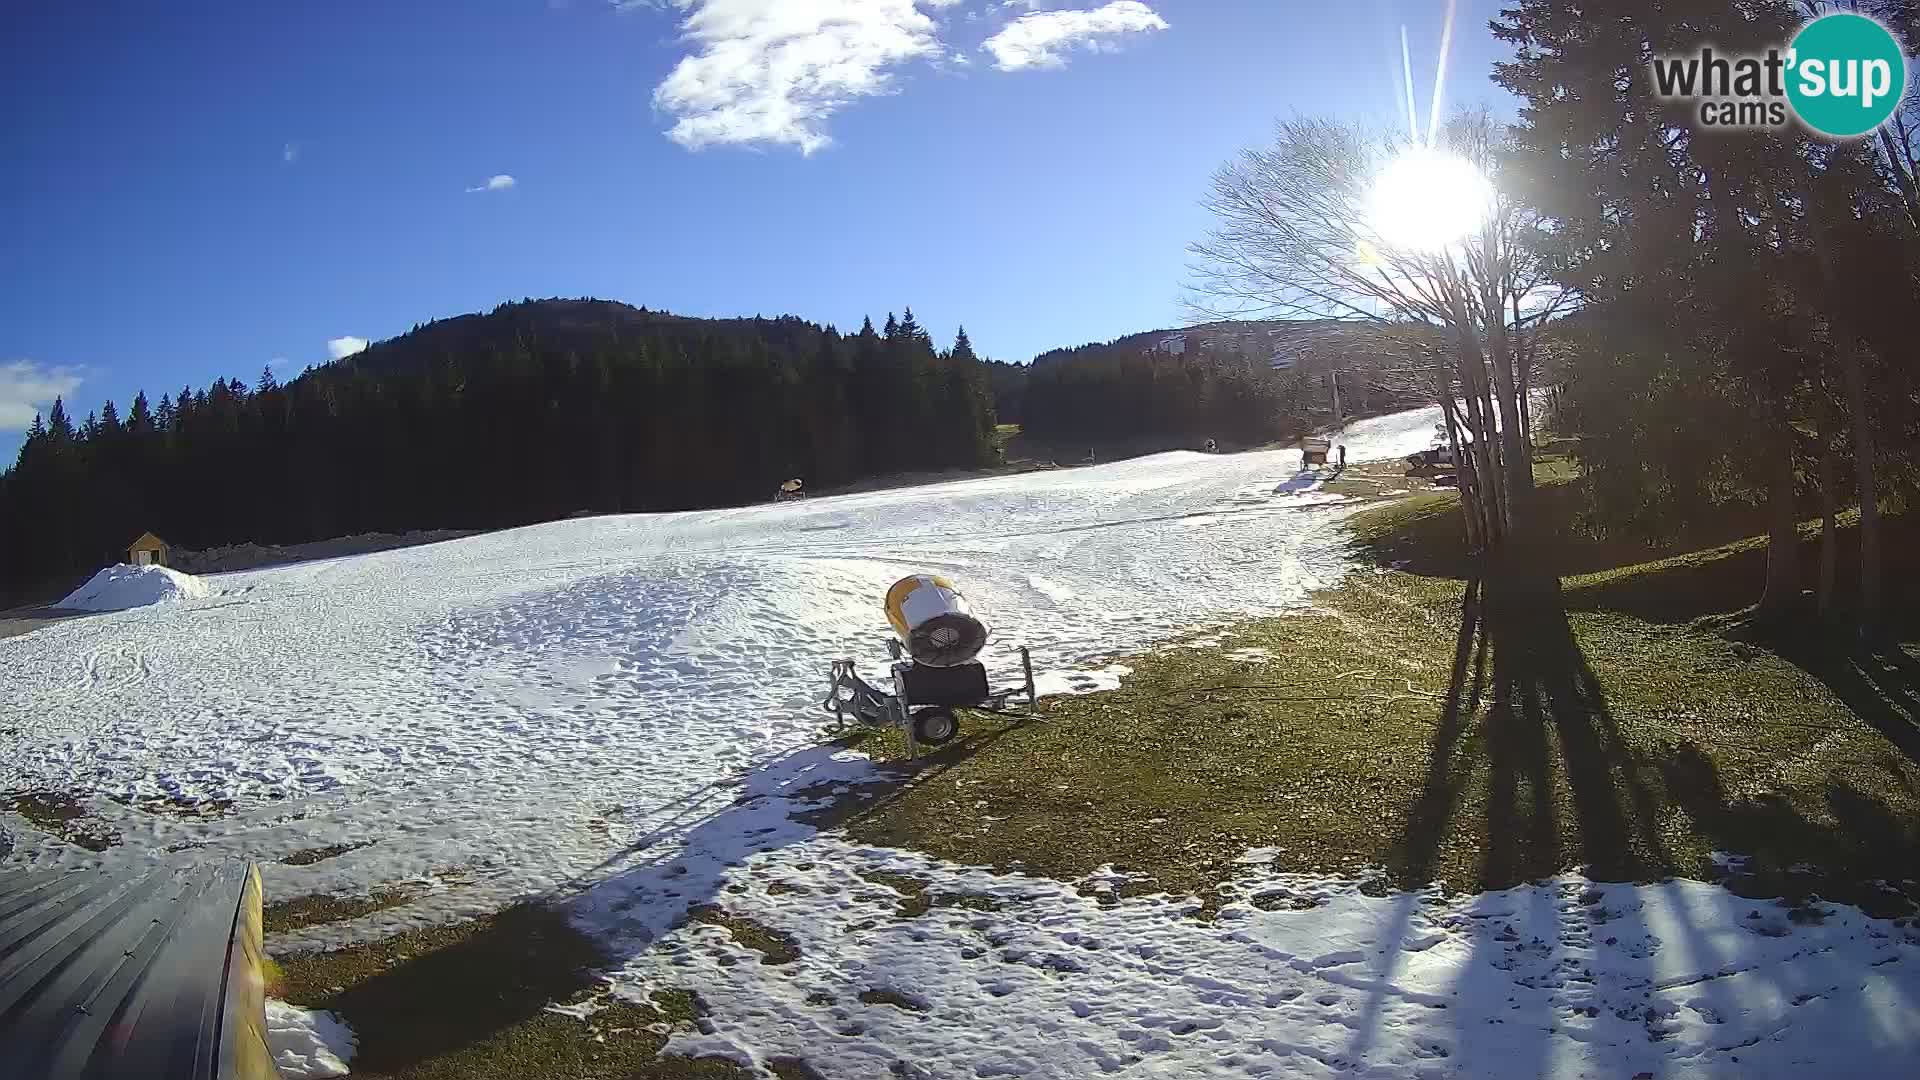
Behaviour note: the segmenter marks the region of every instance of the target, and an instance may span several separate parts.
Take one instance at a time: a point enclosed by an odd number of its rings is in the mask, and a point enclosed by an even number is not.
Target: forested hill
[[[377,373],[414,372],[436,357],[479,353],[523,340],[536,343],[544,353],[589,353],[605,345],[651,334],[756,338],[776,348],[807,349],[828,329],[794,316],[713,318],[688,317],[602,299],[531,298],[499,305],[487,313],[471,313],[420,324],[407,333],[372,344],[358,354],[332,365]]]
[[[938,348],[911,315],[848,335],[795,317],[698,320],[601,300],[531,300],[425,325],[280,384],[269,370],[252,383],[223,378],[204,388],[152,388],[121,406],[109,401],[82,420],[62,402],[30,431],[13,469],[0,476],[0,599],[96,569],[147,529],[184,548],[236,542],[291,543],[371,530],[512,526],[583,511],[634,511],[714,506],[764,500],[788,477],[819,487],[888,472],[979,465],[988,459],[995,420],[986,375],[963,334],[950,348]]]
[[[1324,320],[1269,320],[1215,323],[1127,335],[1111,341],[1051,350],[1035,357],[1029,365],[989,365],[997,411],[1003,420],[1017,420],[1031,443],[1128,449],[1200,444],[1210,437],[1228,445],[1248,446],[1296,437],[1332,418],[1332,381],[1338,371],[1343,415],[1366,415],[1422,403],[1429,392],[1394,373],[1409,340],[1421,331]]]

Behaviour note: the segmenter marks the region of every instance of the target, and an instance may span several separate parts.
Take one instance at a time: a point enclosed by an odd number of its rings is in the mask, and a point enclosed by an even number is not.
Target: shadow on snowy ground
[[[1503,583],[1475,575],[1466,581],[1449,685],[1431,746],[1422,791],[1407,819],[1395,873],[1408,882],[1432,879],[1443,842],[1453,833],[1482,830],[1486,838],[1480,881],[1548,879],[1569,863],[1585,863],[1591,876],[1604,880],[1633,880],[1668,862],[1654,830],[1654,795],[1632,770],[1604,692],[1571,631],[1555,579]],[[1515,1076],[1549,1072],[1550,997],[1539,995],[1514,998],[1508,1050]],[[1393,979],[1405,958],[1389,952],[1376,974],[1383,988],[1368,997],[1346,1057],[1364,1061],[1372,1049]],[[1543,909],[1524,913],[1520,922],[1535,932],[1567,921],[1544,890],[1530,901]],[[1556,772],[1563,774],[1581,850],[1563,851],[1561,814],[1568,811],[1556,796]],[[1456,820],[1469,783],[1487,785],[1483,822]],[[1648,938],[1650,930],[1633,924],[1633,913],[1617,914],[1616,937]],[[1421,900],[1410,892],[1399,897],[1397,919],[1411,927]],[[1629,983],[1652,984],[1651,970],[1623,974]],[[1535,938],[1531,945],[1545,952],[1555,943]],[[1484,698],[1489,704],[1485,716],[1474,722]],[[1530,944],[1518,940],[1504,947],[1525,950]],[[1401,941],[1403,932],[1383,935],[1382,940]]]
[[[729,872],[761,855],[805,840],[883,806],[914,780],[931,779],[991,746],[1007,729],[969,735],[914,762],[877,765],[847,749],[862,740],[859,734],[820,746],[800,748],[754,766],[735,782],[711,784],[687,796],[637,813],[650,826],[594,872],[581,876],[582,890],[562,908],[575,925],[608,945],[615,964],[638,954],[667,932],[692,920],[726,926],[748,947],[761,948],[747,939],[763,933],[743,917],[728,912],[729,894],[744,891],[745,886],[725,884]]]
[[[1649,752],[1625,739],[1599,680],[1571,629],[1557,581],[1538,580],[1503,589],[1477,576],[1467,580],[1448,691],[1430,750],[1423,788],[1398,847],[1403,880],[1426,881],[1437,871],[1442,844],[1461,831],[1484,834],[1481,882],[1540,881],[1573,864],[1597,881],[1652,881],[1673,876],[1717,878],[1738,896],[1775,901],[1774,916],[1755,907],[1740,930],[1785,935],[1782,923],[1820,922],[1830,913],[1822,901],[1840,899],[1881,917],[1910,914],[1915,897],[1873,875],[1892,853],[1913,845],[1894,809],[1835,774],[1824,788],[1824,806],[1808,807],[1769,793],[1748,794],[1695,745],[1681,740]],[[1492,966],[1506,968],[1563,948],[1607,947],[1608,969],[1597,983],[1594,970],[1557,968],[1529,974],[1519,985],[1553,995],[1517,994],[1501,1022],[1510,1025],[1504,1061],[1519,1076],[1550,1072],[1551,1036],[1569,1001],[1645,1027],[1650,1044],[1670,1037],[1682,1022],[1668,994],[1678,986],[1693,987],[1687,1010],[1715,1024],[1744,1007],[1732,979],[1770,980],[1730,947],[1724,919],[1682,901],[1679,881],[1648,886],[1662,903],[1619,904],[1599,892],[1556,906],[1549,890],[1530,894],[1536,912],[1499,911],[1525,931],[1481,943],[1506,952]],[[1831,852],[1833,866],[1783,865],[1766,857],[1729,859],[1717,866],[1680,865],[1662,831],[1678,817],[1733,852],[1767,851],[1766,837],[1786,850]],[[1388,991],[1373,993],[1357,1022],[1347,1058],[1363,1061],[1376,1041]],[[1472,784],[1486,785],[1482,820],[1462,820],[1463,795]],[[1701,969],[1677,983],[1670,970],[1674,948]],[[1376,974],[1387,987],[1408,958],[1388,954]],[[1399,918],[1411,925],[1419,900],[1401,897]],[[1900,708],[1898,693],[1885,695],[1881,709]],[[1885,664],[1886,678],[1901,678],[1897,663]],[[1488,712],[1473,722],[1484,698]]]

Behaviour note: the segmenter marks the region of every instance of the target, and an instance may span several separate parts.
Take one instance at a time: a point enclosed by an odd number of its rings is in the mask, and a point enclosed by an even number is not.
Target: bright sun
[[[1482,224],[1493,203],[1493,188],[1485,176],[1469,161],[1459,155],[1433,149],[1415,148],[1394,157],[1374,180],[1368,196],[1367,223],[1383,245],[1408,252],[1433,253],[1470,234]]]

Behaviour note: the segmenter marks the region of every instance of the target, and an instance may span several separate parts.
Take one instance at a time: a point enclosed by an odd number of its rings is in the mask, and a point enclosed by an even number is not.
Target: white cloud
[[[326,344],[332,359],[337,360],[353,355],[365,349],[369,344],[368,339],[351,336],[345,336],[329,340]]]
[[[284,143],[282,157],[284,163],[294,163],[299,157],[302,149],[300,144],[296,142],[291,141]]]
[[[496,174],[479,185],[469,187],[465,189],[468,193],[499,191],[510,189],[516,186],[517,182],[513,176],[506,174]]]
[[[82,381],[81,370],[75,367],[42,365],[29,360],[19,360],[0,364],[0,430],[17,430],[29,427],[35,414],[44,412],[55,397],[71,395]]]
[[[997,69],[1011,71],[1034,67],[1055,68],[1065,65],[1065,53],[1078,46],[1097,51],[1111,46],[1114,35],[1164,30],[1168,24],[1144,3],[1133,0],[1116,0],[1097,9],[1032,12],[1011,22],[983,43],[983,49],[993,55]]]
[[[691,150],[717,144],[785,144],[809,153],[830,143],[823,124],[833,113],[855,99],[887,93],[891,87],[891,69],[912,60],[942,55],[933,21],[910,0],[672,0],[687,15],[681,26],[685,39],[698,49],[682,59],[654,92],[654,105],[676,119],[667,136]]]

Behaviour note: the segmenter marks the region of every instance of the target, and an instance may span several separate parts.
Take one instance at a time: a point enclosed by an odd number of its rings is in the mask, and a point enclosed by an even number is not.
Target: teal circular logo
[[[1876,20],[1854,13],[1831,13],[1807,23],[1791,41],[1786,96],[1802,122],[1817,132],[1837,138],[1857,137],[1875,130],[1891,116],[1906,88],[1906,63],[1897,39]]]

